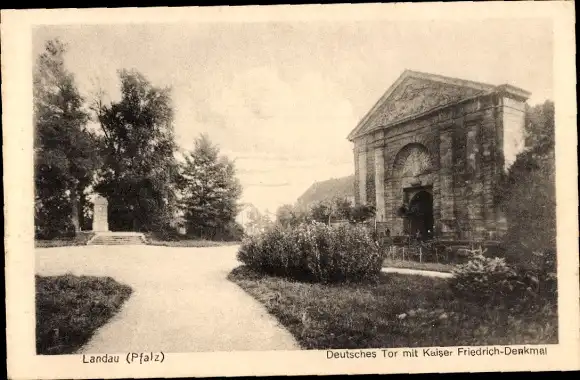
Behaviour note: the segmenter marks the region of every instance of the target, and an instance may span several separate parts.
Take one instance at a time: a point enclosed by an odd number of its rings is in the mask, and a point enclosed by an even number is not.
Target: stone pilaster
[[[361,205],[366,204],[367,202],[367,189],[366,191],[367,183],[367,160],[365,147],[363,147],[357,152],[358,166],[358,185],[359,201]]]
[[[440,214],[439,233],[444,237],[451,237],[454,233],[455,216],[454,211],[455,206],[454,201],[454,178],[453,173],[454,169],[453,154],[453,123],[446,123],[440,127],[440,135],[439,158],[440,156],[439,175]]]
[[[374,161],[375,171],[375,185],[376,207],[376,217],[378,221],[385,221],[385,171],[384,146],[375,147],[374,153],[375,157]]]

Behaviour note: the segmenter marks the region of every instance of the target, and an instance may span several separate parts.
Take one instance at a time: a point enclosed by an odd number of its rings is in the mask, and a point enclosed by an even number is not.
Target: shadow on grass
[[[131,294],[132,290],[129,286],[121,284],[109,277],[76,276],[68,274],[60,276],[36,276],[36,344],[37,354],[44,355],[73,354],[88,341],[96,330],[107,322],[121,307]]]
[[[446,279],[398,274],[381,274],[378,284],[335,284],[331,285],[295,282],[284,278],[267,276],[242,266],[231,271],[228,278],[254,297],[292,333],[304,349],[337,349],[477,345],[557,343],[557,316],[555,308],[548,308],[541,313],[530,315],[513,315],[505,310],[499,310],[457,299],[451,294]]]
[[[91,232],[80,232],[77,236],[69,238],[64,238],[49,240],[43,240],[35,239],[35,248],[50,248],[55,247],[78,246],[87,245],[88,241],[95,235]]]

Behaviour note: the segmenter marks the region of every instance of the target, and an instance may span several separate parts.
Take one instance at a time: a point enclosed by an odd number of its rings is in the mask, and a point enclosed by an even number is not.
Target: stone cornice
[[[522,101],[526,101],[530,97],[531,93],[527,91],[517,87],[508,84],[504,84],[496,87],[495,91],[501,95],[502,95]]]

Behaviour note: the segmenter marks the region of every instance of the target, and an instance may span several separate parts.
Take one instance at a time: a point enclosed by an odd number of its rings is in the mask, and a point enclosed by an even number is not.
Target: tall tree
[[[111,212],[111,227],[120,230],[147,231],[158,231],[168,226],[174,215],[175,209],[175,193],[174,184],[177,174],[177,164],[174,154],[176,149],[173,127],[173,112],[171,104],[170,89],[154,87],[143,75],[136,71],[120,70],[119,75],[121,86],[121,100],[107,105],[97,98],[95,109],[102,129],[104,142],[102,152],[104,163],[96,190],[108,198]]]
[[[549,152],[553,152],[555,141],[555,121],[555,109],[554,102],[548,100],[543,103],[532,107],[528,107],[526,111],[525,122],[525,146],[536,154],[549,154]]]
[[[216,232],[235,220],[238,210],[237,203],[241,195],[242,188],[235,174],[234,162],[221,155],[218,147],[212,143],[207,135],[202,134],[194,141],[194,149],[185,155],[185,161],[181,168],[180,188],[182,195],[182,205],[188,227],[188,233],[204,238],[211,238]]]
[[[37,231],[41,234],[54,236],[71,226],[77,233],[80,228],[79,217],[83,206],[79,206],[80,195],[93,179],[93,175],[98,162],[98,138],[87,130],[88,113],[84,108],[84,100],[77,89],[73,74],[68,71],[64,62],[66,47],[59,39],[47,41],[44,50],[37,59],[33,77],[34,122],[35,128],[34,145],[35,157],[36,223]]]
[[[497,196],[508,222],[508,230],[505,238],[507,258],[526,267],[546,266],[547,270],[555,270],[556,238],[555,154],[555,144],[554,103],[549,100],[544,103],[530,108],[526,111],[526,149],[518,155],[500,185]]]

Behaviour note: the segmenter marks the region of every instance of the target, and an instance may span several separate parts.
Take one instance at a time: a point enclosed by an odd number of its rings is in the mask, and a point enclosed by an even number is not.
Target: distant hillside
[[[337,197],[354,199],[354,175],[345,177],[329,179],[329,180],[314,183],[311,187],[307,189],[305,193],[298,198],[297,203],[300,205],[308,205],[312,203]]]

